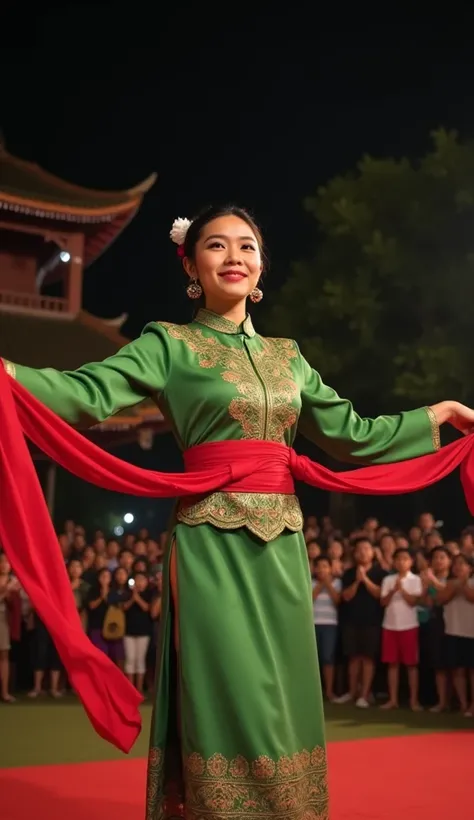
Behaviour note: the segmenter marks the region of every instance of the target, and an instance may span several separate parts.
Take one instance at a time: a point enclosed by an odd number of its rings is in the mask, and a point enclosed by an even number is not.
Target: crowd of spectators
[[[435,713],[458,707],[466,717],[474,717],[474,528],[466,528],[456,540],[444,540],[440,523],[425,512],[407,533],[381,526],[377,519],[369,517],[361,528],[346,535],[336,530],[329,518],[307,517],[304,531],[312,582],[314,624],[325,697],[333,703],[350,703],[364,710],[382,700],[382,709],[395,709],[404,699],[415,712],[427,707]],[[161,612],[162,564],[167,532],[155,541],[147,530],[108,539],[98,530],[88,542],[84,528],[68,520],[58,538],[81,620],[92,642],[113,660],[145,696],[153,689],[158,630]],[[69,687],[53,642],[11,569],[6,556],[0,552],[0,700],[12,704],[20,692],[34,699],[46,694],[59,699]]]
[[[141,692],[146,693],[153,685],[158,629],[161,611],[162,561],[166,533],[158,542],[151,538],[147,530],[143,529],[136,535],[128,534],[120,541],[115,538],[107,540],[103,532],[97,531],[89,542],[83,527],[67,520],[63,531],[58,536],[59,547],[63,555],[81,621],[92,642],[118,665]],[[0,700],[13,704],[18,692],[27,691],[29,698],[38,698],[46,692],[53,698],[61,698],[68,687],[57,651],[49,634],[14,575],[5,554],[0,553]]]
[[[456,540],[444,540],[440,528],[431,513],[424,513],[408,533],[390,530],[374,518],[367,519],[361,529],[351,533],[347,538],[335,531],[328,519],[323,520],[321,528],[314,516],[308,520],[305,533],[313,583],[313,607],[316,636],[326,698],[336,703],[352,703],[363,709],[370,707],[379,696],[383,698],[382,709],[395,709],[405,696],[412,710],[418,711],[427,706],[432,712],[442,712],[456,706],[467,717],[474,717],[474,580],[473,575],[474,527],[467,527]]]

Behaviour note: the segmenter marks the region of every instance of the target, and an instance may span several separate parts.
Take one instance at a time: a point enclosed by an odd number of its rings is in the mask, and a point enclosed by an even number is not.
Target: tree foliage
[[[445,398],[473,401],[474,331],[472,317],[474,305],[474,142],[461,142],[456,133],[440,130],[434,133],[432,150],[418,161],[363,158],[355,171],[334,178],[304,204],[319,226],[312,258],[295,262],[288,280],[275,299],[266,319],[266,331],[296,338],[309,361],[321,372],[324,380],[360,401],[378,399],[381,405],[411,406]]]

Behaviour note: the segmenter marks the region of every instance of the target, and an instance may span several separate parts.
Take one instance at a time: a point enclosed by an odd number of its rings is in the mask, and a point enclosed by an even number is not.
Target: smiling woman
[[[264,252],[262,235],[256,223],[247,211],[236,206],[227,206],[222,208],[211,208],[203,212],[191,222],[186,234],[182,251],[184,268],[191,280],[191,287],[200,287],[204,294],[207,309],[226,317],[237,324],[241,324],[245,320],[247,296],[254,302],[260,301],[263,295],[258,285],[264,266]]]
[[[170,423],[185,458],[187,481],[197,469],[212,469],[221,481],[176,483],[163,473],[151,495],[180,495],[164,559],[162,614],[148,771],[147,819],[184,816],[189,820],[275,820],[288,813],[292,820],[328,820],[328,802],[323,710],[313,622],[311,586],[302,517],[290,466],[298,461],[292,447],[298,430],[335,458],[356,464],[381,465],[429,454],[440,448],[439,424],[448,420],[465,433],[474,425],[474,411],[452,401],[376,419],[359,417],[348,400],[340,398],[309,365],[292,339],[260,337],[246,311],[246,299],[254,296],[263,268],[263,241],[257,226],[246,212],[234,207],[208,211],[189,223],[183,219],[172,230],[186,272],[205,295],[205,306],[189,324],[150,322],[139,337],[110,358],[67,372],[8,364],[9,375],[70,425],[91,425],[152,396]],[[80,686],[88,692],[98,727],[127,750],[136,732],[136,694],[127,688],[122,700],[133,707],[119,711],[115,666],[98,676],[99,662],[78,664],[90,655],[89,643],[78,652],[79,631],[72,629],[71,642],[64,639],[64,600],[51,627],[65,658],[72,657]],[[12,565],[27,536],[37,539],[36,529],[25,528],[25,539],[17,536],[27,517],[20,513],[18,481],[34,472],[29,461],[23,466],[11,449],[23,437],[8,417],[0,428],[0,446],[9,448],[10,458],[0,457],[3,499],[6,485],[13,488],[0,517],[3,544],[11,543]],[[107,454],[94,453],[85,476],[97,481],[97,465]],[[18,515],[6,528],[6,511],[16,498]],[[96,688],[108,683],[116,698],[98,698]],[[388,478],[388,493],[397,483],[385,466],[377,475]],[[86,445],[67,443],[73,462]],[[37,572],[28,552],[28,562],[46,585],[50,574]],[[57,417],[47,434],[59,439]],[[15,409],[6,392],[0,406]],[[43,594],[35,608],[46,607],[50,599]],[[64,423],[61,436],[70,437],[70,427]],[[35,600],[33,582],[24,589]],[[411,469],[405,464],[403,490]],[[320,487],[322,467],[314,466]],[[111,704],[105,722],[102,705]],[[428,468],[420,468],[425,482]],[[115,463],[118,474],[126,467]]]

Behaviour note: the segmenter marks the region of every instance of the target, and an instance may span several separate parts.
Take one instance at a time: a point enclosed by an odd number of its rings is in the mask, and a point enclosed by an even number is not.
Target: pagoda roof
[[[81,311],[72,319],[35,316],[20,313],[0,312],[0,353],[5,359],[24,365],[37,368],[50,367],[60,370],[73,370],[88,362],[99,361],[113,354],[129,341],[105,321],[85,311]],[[157,431],[164,427],[163,416],[154,402],[147,400],[114,416],[92,429],[97,433],[106,433],[110,435],[123,434],[127,431],[131,433],[141,427],[150,427]]]
[[[134,188],[118,191],[107,191],[84,188],[53,175],[36,164],[13,156],[0,143],[0,211],[11,217],[26,218],[71,229],[80,229],[85,236],[84,266],[86,267],[112,243],[138,211],[144,196],[152,187],[158,177],[154,173]]]

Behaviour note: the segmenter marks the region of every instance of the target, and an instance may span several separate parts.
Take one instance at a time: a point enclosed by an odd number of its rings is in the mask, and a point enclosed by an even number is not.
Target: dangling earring
[[[197,279],[193,278],[190,283],[186,289],[187,294],[189,298],[194,300],[199,299],[202,295],[202,288]]]
[[[257,287],[250,292],[249,296],[250,300],[254,303],[259,303],[263,298],[263,293],[261,289]]]

